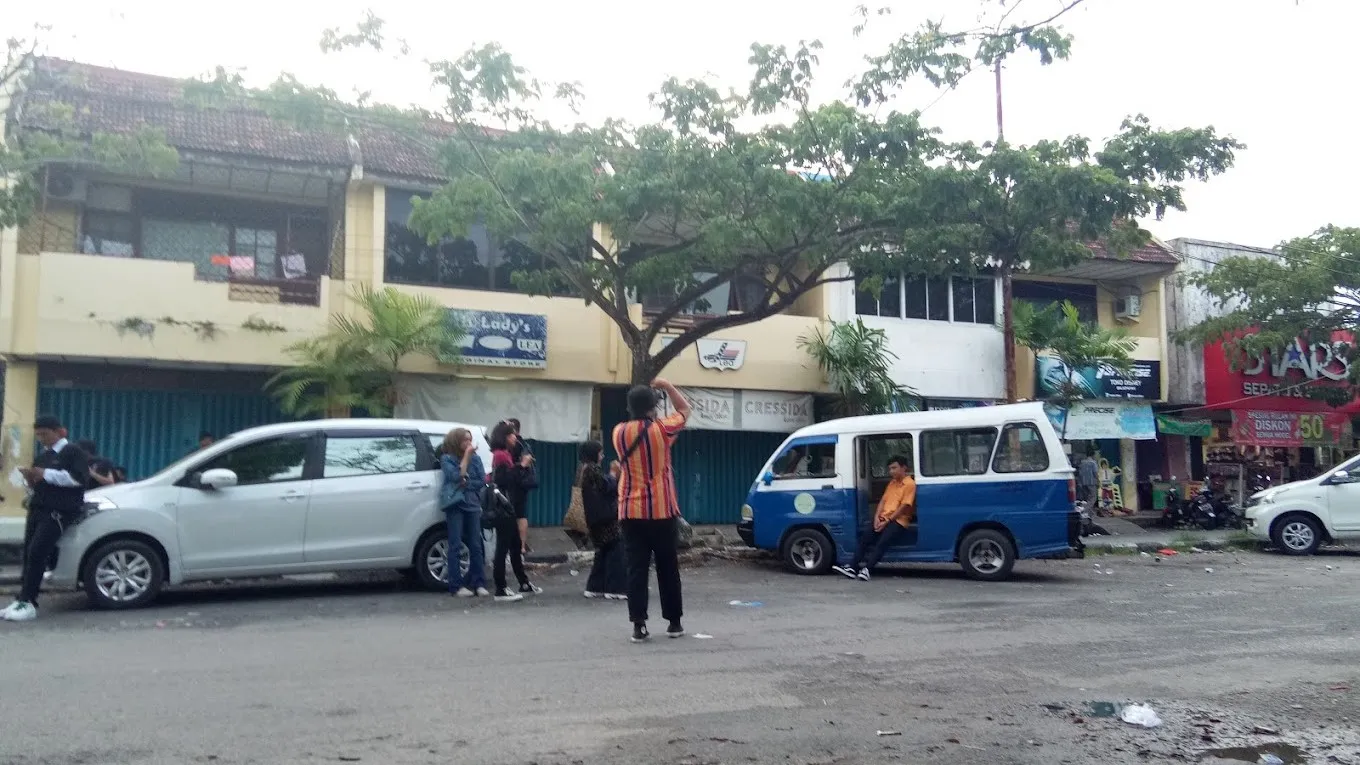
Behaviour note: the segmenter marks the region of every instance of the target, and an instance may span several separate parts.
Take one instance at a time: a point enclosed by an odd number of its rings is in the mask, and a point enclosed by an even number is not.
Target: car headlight
[[[105,497],[98,496],[85,500],[82,508],[87,512],[96,512],[117,509],[117,504]]]
[[[741,508],[741,519],[744,521],[749,521],[753,519],[753,510],[750,505],[744,504]]]

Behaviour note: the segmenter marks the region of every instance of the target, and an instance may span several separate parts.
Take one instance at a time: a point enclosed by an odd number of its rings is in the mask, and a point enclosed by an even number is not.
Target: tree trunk
[[[630,347],[632,362],[630,384],[635,385],[649,385],[658,374],[653,368],[653,360],[647,347]]]
[[[1018,400],[1015,337],[1015,330],[1013,322],[1013,282],[1011,265],[1007,264],[1001,267],[1004,359],[1006,401],[1011,404]]]
[[[994,64],[995,91],[997,135],[997,142],[1000,143],[1004,141],[1003,101],[1002,94],[1002,61],[999,57]]]

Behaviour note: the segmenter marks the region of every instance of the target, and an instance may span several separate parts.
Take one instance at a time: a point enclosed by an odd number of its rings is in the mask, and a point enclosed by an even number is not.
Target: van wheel
[[[132,539],[119,539],[102,544],[89,556],[80,576],[91,604],[100,609],[111,610],[133,609],[149,605],[159,596],[164,584],[164,571],[160,557],[154,549],[143,542]]]
[[[835,547],[833,542],[823,531],[816,529],[798,529],[787,536],[781,550],[781,558],[785,566],[795,573],[805,575],[821,575],[829,571],[835,560]]]
[[[1015,552],[1012,544],[1005,534],[992,529],[978,529],[965,536],[960,544],[958,557],[965,574],[972,579],[986,581],[998,581],[1006,579],[1010,574],[1015,563]]]
[[[1311,517],[1301,514],[1293,514],[1285,516],[1275,523],[1271,533],[1272,541],[1284,554],[1301,556],[1314,554],[1321,543],[1322,534],[1318,524]]]
[[[413,574],[414,579],[422,588],[433,591],[446,591],[448,587],[448,534],[446,529],[441,528],[428,531],[418,544],[413,556],[414,565]],[[460,571],[465,573],[469,564],[466,550],[460,547],[460,557],[458,561]]]

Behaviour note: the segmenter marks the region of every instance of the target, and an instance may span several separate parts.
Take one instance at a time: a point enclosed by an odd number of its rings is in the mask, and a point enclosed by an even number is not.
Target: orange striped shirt
[[[613,443],[616,453],[621,457],[646,428],[642,441],[621,467],[618,494],[619,520],[660,520],[679,516],[680,512],[672,466],[671,447],[687,422],[685,416],[675,413],[652,421],[649,428],[647,420],[631,420],[618,424],[613,431]]]

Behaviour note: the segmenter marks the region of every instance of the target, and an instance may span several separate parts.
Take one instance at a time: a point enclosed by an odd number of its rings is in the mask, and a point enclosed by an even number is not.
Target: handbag
[[[481,522],[482,529],[493,529],[506,522],[514,519],[514,509],[508,498],[493,484],[487,484],[483,490],[481,500],[482,505]]]
[[[580,548],[581,544],[576,535],[583,537],[588,537],[588,525],[586,520],[583,493],[581,485],[583,468],[579,466],[571,489],[569,504],[562,523],[564,530]]]

